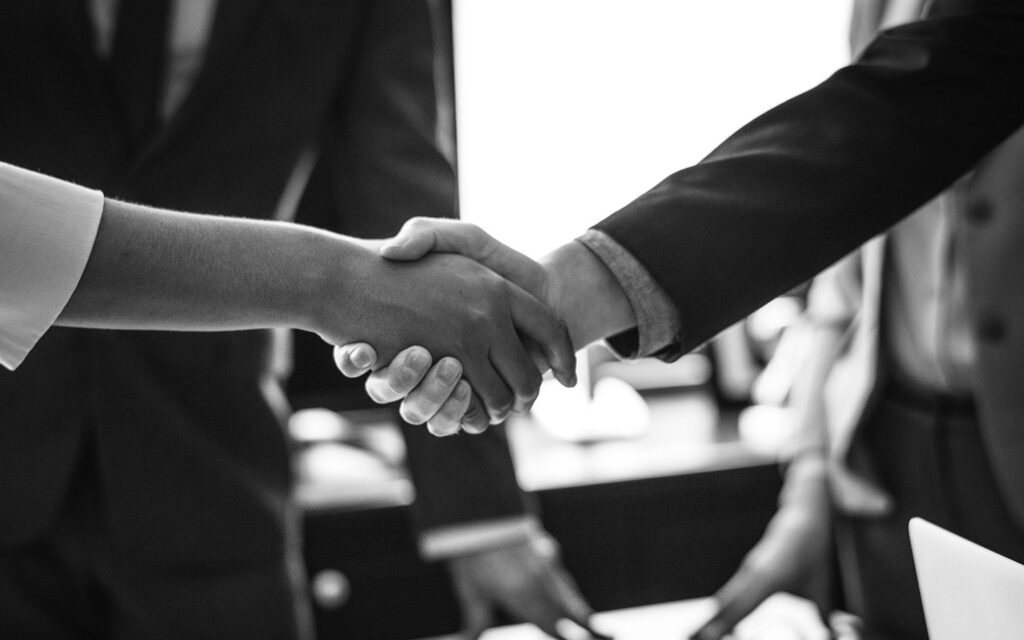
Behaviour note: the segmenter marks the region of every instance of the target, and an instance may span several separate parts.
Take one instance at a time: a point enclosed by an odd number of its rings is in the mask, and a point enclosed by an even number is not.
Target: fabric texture
[[[632,254],[668,294],[679,312],[681,348],[692,348],[778,294],[803,281],[912,212],[958,178],[1024,123],[1024,6],[996,0],[948,3],[938,0],[932,5],[939,14],[954,14],[885,31],[850,65],[809,91],[754,119],[693,168],[682,170],[596,226]],[[966,206],[974,266],[968,283],[973,326],[978,336],[978,407],[998,486],[1016,522],[1024,527],[1024,434],[1018,423],[1024,401],[1006,373],[1024,367],[1024,334],[1016,323],[1024,322],[1019,244],[1021,224],[1021,180],[1008,173],[979,171],[977,198]],[[837,471],[852,469],[852,430],[845,430],[831,446],[846,458]],[[985,161],[1011,168],[1022,166],[1010,146],[1002,146]],[[835,477],[866,496],[872,492],[859,475],[845,473]],[[862,331],[877,336],[877,314],[867,313]],[[862,387],[870,390],[874,366],[858,370]],[[862,412],[871,396],[859,395],[848,416]]]
[[[0,109],[1,160],[105,191],[106,196],[168,208],[250,218],[299,220],[361,237],[387,237],[414,215],[455,216],[455,174],[439,137],[433,25],[426,1],[219,0],[200,70],[187,94],[155,135],[136,148],[110,94],[102,59],[97,55],[87,2],[5,3],[0,10],[0,73],[7,87]],[[123,575],[144,575],[154,591],[217,575],[227,592],[234,581],[251,610],[281,611],[282,593],[288,596],[287,616],[261,632],[229,612],[210,637],[303,637],[308,607],[304,588],[297,588],[295,553],[301,536],[300,517],[291,504],[290,447],[282,428],[288,409],[282,387],[290,367],[277,332],[180,333],[53,329],[45,335],[17,372],[0,374],[0,512],[13,515],[0,520],[0,545],[9,552],[37,544],[59,554],[52,535],[62,520],[77,469],[91,461],[101,507],[92,513]],[[411,459],[416,480],[418,521],[440,525],[484,517],[511,517],[525,512],[523,499],[515,483],[495,484],[494,477],[515,478],[510,467],[494,470],[488,464],[510,465],[506,442],[490,436],[451,442],[424,466]],[[92,580],[78,595],[100,607],[101,619],[112,621],[142,611],[129,593]],[[178,628],[180,618],[206,619],[215,603],[194,601],[178,610],[150,610],[152,627]],[[259,581],[241,580],[249,569],[267,570]],[[485,458],[474,454],[489,446],[497,453]],[[329,385],[339,387],[343,379],[334,371]],[[320,358],[331,359],[320,343]]]
[[[10,369],[16,368],[35,344],[60,314],[76,287],[90,255],[101,218],[103,203],[102,193],[8,165],[0,162],[0,364]]]

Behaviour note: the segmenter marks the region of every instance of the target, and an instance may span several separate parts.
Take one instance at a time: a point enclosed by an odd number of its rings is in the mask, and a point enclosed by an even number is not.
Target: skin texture
[[[418,218],[407,223],[399,235],[381,247],[381,254],[392,261],[414,261],[435,252],[456,253],[479,262],[547,303],[567,328],[574,349],[633,327],[636,321],[626,295],[602,262],[580,243],[569,242],[537,262],[502,244],[475,225],[455,221]],[[404,360],[376,370],[367,380],[367,393],[378,402],[402,401],[403,410],[415,414],[421,421],[425,418],[432,432],[441,435],[455,433],[459,427],[455,422],[462,401],[454,396],[455,385],[440,381],[423,366],[415,367],[415,362]],[[371,369],[374,365],[359,366],[350,359],[357,354],[361,362],[377,363],[378,358],[371,344],[348,344],[336,352],[336,363],[345,375],[355,377]],[[477,432],[475,425],[463,423],[462,428],[469,432]],[[428,386],[431,392],[421,393]]]
[[[480,266],[457,255],[437,256],[438,260],[398,265],[380,258],[377,245],[292,224],[184,214],[108,200],[92,254],[82,279],[57,323],[85,327],[214,331],[274,327],[295,327],[314,332],[333,344],[371,339],[387,354],[395,354],[389,369],[398,388],[414,400],[402,409],[405,420],[421,424],[430,416],[481,431],[512,408],[528,407],[540,382],[539,370],[556,361],[564,378],[571,379],[575,361],[566,330],[534,297]],[[591,611],[555,554],[541,554],[532,543],[521,543],[451,559],[449,565],[465,614],[468,637],[477,637],[490,622],[494,608],[504,608],[551,631],[557,619],[565,616],[585,625]],[[377,351],[341,348],[336,351],[343,372],[350,361],[362,372],[376,361]],[[493,387],[483,398],[501,404],[491,413],[470,390],[471,377]],[[370,394],[380,401],[389,401],[395,392],[382,374]],[[416,399],[430,406],[445,401],[448,413],[418,414]],[[412,341],[430,345],[440,353],[451,352],[435,364],[426,347],[399,349]],[[480,320],[493,314],[507,319],[504,324]],[[529,351],[520,343],[520,335],[529,339]],[[429,372],[428,382],[413,390]]]
[[[600,639],[608,637],[591,628],[589,621],[593,611],[579,593],[574,581],[557,559],[557,546],[548,536],[538,536],[533,539],[479,556],[470,555],[454,559],[448,564],[464,617],[464,638],[474,640],[494,624],[494,609],[502,608],[517,619],[530,620],[551,637],[562,640],[556,624],[562,620],[569,620],[586,630],[592,638]],[[507,571],[511,567],[519,567],[518,571]]]
[[[389,361],[409,344],[422,344],[433,353],[457,358],[462,375],[474,386],[491,421],[503,420],[513,408],[527,408],[536,396],[541,380],[534,358],[522,344],[519,334],[527,337],[564,370],[573,366],[573,354],[565,329],[537,299],[474,261],[455,255],[438,255],[413,263],[396,263],[382,259],[375,244],[292,224],[184,214],[108,200],[91,256],[78,287],[57,322],[65,326],[206,331],[290,326],[315,332],[333,345],[367,340]]]

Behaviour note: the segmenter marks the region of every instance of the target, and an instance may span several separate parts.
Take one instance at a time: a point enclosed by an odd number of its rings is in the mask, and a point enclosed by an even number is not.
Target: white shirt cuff
[[[591,229],[577,239],[595,254],[607,267],[620,284],[628,299],[638,323],[638,334],[636,343],[629,352],[623,353],[621,341],[612,341],[612,347],[621,355],[627,357],[643,357],[656,355],[678,343],[680,324],[679,313],[669,296],[632,254],[607,234],[595,229]]]
[[[92,250],[103,208],[103,193],[0,162],[0,364],[10,369],[16,368],[59,315],[75,290]]]
[[[419,548],[422,557],[427,560],[438,560],[484,552],[526,542],[541,534],[542,528],[537,518],[532,516],[514,516],[512,517],[472,522],[429,530],[420,535]]]

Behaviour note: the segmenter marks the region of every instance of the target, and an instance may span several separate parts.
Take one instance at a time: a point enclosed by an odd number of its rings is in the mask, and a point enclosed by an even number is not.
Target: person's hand
[[[716,614],[690,637],[694,640],[716,640],[726,637],[735,626],[770,596],[778,592],[787,592],[807,598],[816,604],[824,622],[829,612],[829,582],[831,578],[831,510],[824,470],[824,461],[818,458],[796,461],[804,468],[791,468],[788,474],[781,507],[769,524],[763,537],[746,556],[737,572],[713,597],[718,607]]]
[[[443,219],[417,218],[408,222],[396,237],[383,243],[381,253],[390,260],[403,261],[417,260],[431,252],[455,252],[474,259],[547,303],[565,323],[575,349],[633,326],[636,321],[626,296],[616,280],[600,260],[580,243],[571,242],[557,249],[538,263],[494,239],[480,228],[468,223]],[[430,393],[417,396],[409,413],[422,417],[434,433],[450,433],[455,427],[452,407],[438,392],[447,386],[454,392],[456,387],[435,379],[435,372],[422,367],[407,370],[389,366],[371,375],[367,382],[368,393],[382,401],[393,401],[403,397],[419,384],[431,389]],[[345,361],[356,345],[348,345],[335,354],[340,369],[352,378],[366,369]],[[473,425],[472,420],[463,419],[461,428],[471,432],[482,430],[487,425]],[[569,380],[555,368],[556,377],[568,387],[575,383],[575,374]],[[436,425],[431,417],[443,409],[447,415]],[[472,412],[476,400],[472,394],[468,406]],[[405,359],[406,366],[414,363]],[[369,345],[358,345],[365,350]]]
[[[376,403],[385,404],[401,400],[400,413],[409,424],[426,424],[432,433],[439,436],[455,434],[461,429],[469,433],[480,433],[487,428],[489,421],[474,390],[463,380],[447,375],[463,364],[451,358],[441,358],[433,367],[431,353],[417,344],[409,348],[385,366],[377,369],[378,357],[372,345],[364,343],[335,346],[334,356],[337,367],[346,377],[355,378],[372,371],[366,382],[367,393]],[[499,242],[475,225],[446,219],[414,218],[405,224],[399,234],[381,245],[381,256],[394,261],[416,261],[433,252],[454,253],[476,260],[545,303],[551,304],[549,279],[545,269],[537,262]],[[546,361],[533,349],[534,359],[542,369],[551,368],[556,378],[567,387],[576,384],[574,364],[555,359]]]
[[[436,436],[454,435],[461,429],[469,433],[482,433],[489,424],[489,417],[467,382],[461,378],[462,367],[459,361],[450,357],[443,358],[434,364],[428,350],[418,345],[403,350],[390,364],[367,377],[366,388],[368,396],[380,405],[402,400],[399,411],[403,419],[410,424],[427,424],[428,430]],[[335,347],[334,357],[337,368],[347,377],[355,378],[372,371],[377,361],[376,350],[364,342]]]
[[[464,639],[475,640],[494,623],[494,612],[500,609],[520,622],[531,622],[553,638],[561,639],[557,626],[560,620],[569,620],[585,628],[593,638],[607,638],[590,627],[591,607],[580,594],[573,580],[558,559],[557,544],[546,535],[538,539],[486,552],[454,558],[448,562],[464,621]]]
[[[337,345],[358,342],[372,343],[381,362],[390,362],[408,345],[422,345],[447,366],[444,357],[456,357],[466,378],[486,408],[492,422],[502,421],[511,410],[528,408],[541,385],[535,356],[527,352],[520,337],[532,341],[563,377],[574,375],[574,352],[564,327],[548,308],[526,291],[473,260],[453,254],[433,254],[411,263],[391,262],[377,255],[375,243],[355,243],[364,252],[345,272],[346,281],[340,288],[348,309],[344,333],[330,330],[321,334],[327,341]],[[329,301],[322,305],[327,327],[333,315]],[[353,336],[352,325],[360,332]]]

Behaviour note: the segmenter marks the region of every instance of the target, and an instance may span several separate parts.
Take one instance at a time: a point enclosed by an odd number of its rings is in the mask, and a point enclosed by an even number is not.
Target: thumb
[[[384,242],[380,249],[380,254],[388,260],[405,261],[417,260],[430,252],[458,254],[476,261],[542,300],[546,298],[547,276],[543,268],[534,260],[495,239],[477,225],[456,220],[420,217],[409,220],[395,237]]]
[[[436,220],[425,218],[413,218],[405,223],[397,235],[390,239],[386,240],[380,248],[380,254],[387,259],[398,261],[413,261],[421,258],[435,249],[438,243]]]
[[[371,370],[376,363],[377,358],[376,351],[367,343],[354,343],[346,345],[334,347],[334,358],[336,366],[346,377],[353,378],[360,376]]]
[[[490,602],[481,592],[472,585],[470,580],[464,576],[460,576],[456,573],[453,578],[456,595],[461,611],[463,623],[463,629],[461,635],[464,640],[477,640],[492,625],[493,619]]]

